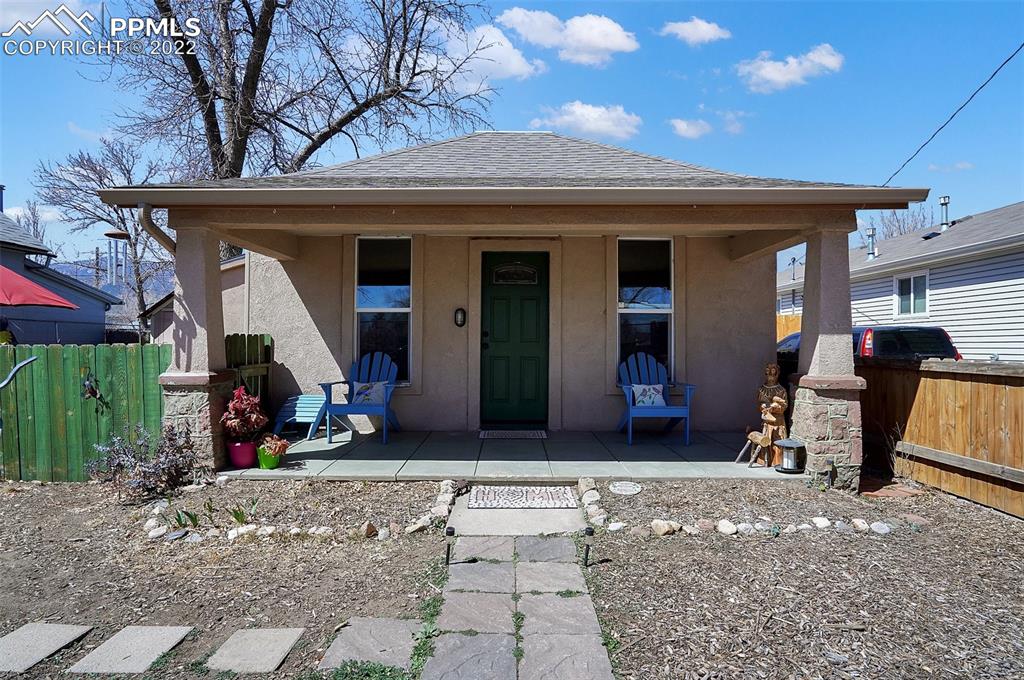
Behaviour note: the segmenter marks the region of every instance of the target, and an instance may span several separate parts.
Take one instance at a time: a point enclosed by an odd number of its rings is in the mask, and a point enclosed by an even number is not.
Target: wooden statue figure
[[[765,466],[781,464],[782,449],[774,443],[787,437],[785,414],[788,405],[787,390],[778,382],[779,368],[776,363],[767,363],[764,370],[765,381],[759,388],[757,394],[758,408],[761,414],[762,428],[760,432],[752,431],[748,432],[747,441],[736,460],[739,463],[745,452],[753,445],[754,449],[751,453],[748,467],[753,465],[758,459],[762,459]]]

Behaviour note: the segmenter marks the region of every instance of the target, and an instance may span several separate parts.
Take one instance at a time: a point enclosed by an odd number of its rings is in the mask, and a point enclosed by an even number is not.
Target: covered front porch
[[[480,439],[477,432],[412,431],[393,433],[387,445],[383,445],[379,434],[342,433],[329,445],[324,437],[311,440],[299,439],[290,449],[277,470],[244,469],[220,473],[248,480],[310,478],[332,480],[403,481],[458,479],[481,482],[574,482],[581,477],[623,480],[673,480],[700,478],[805,480],[805,476],[779,473],[773,469],[733,462],[746,437],[742,432],[694,432],[690,446],[683,446],[678,433],[668,436],[652,432],[637,433],[633,446],[627,446],[624,435],[617,432],[551,431],[546,439]]]

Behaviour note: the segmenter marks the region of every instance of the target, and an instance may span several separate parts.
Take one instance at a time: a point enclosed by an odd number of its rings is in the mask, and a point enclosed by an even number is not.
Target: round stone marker
[[[609,484],[609,489],[612,494],[629,496],[638,494],[643,489],[640,485],[631,481],[614,481]]]

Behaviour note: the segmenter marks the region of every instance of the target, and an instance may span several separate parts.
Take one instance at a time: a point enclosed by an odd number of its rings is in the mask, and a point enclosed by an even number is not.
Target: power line
[[[974,98],[1014,57],[1024,49],[1024,41],[1013,53],[1008,56],[976,90],[952,113],[946,121],[939,126],[925,142],[920,145],[917,149],[885,182],[882,186],[886,186],[921,152]]]

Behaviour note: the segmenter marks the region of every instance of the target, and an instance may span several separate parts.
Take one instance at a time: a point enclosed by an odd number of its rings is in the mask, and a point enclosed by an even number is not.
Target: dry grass
[[[648,484],[639,496],[624,498],[603,492],[609,514],[634,526],[647,525],[655,517],[691,523],[701,518],[753,521],[761,515],[781,524],[805,522],[814,515],[892,521],[900,526],[891,536],[845,535],[829,530],[778,536],[725,537],[717,534],[648,538],[623,533],[600,536],[595,557],[602,561],[590,573],[598,614],[611,637],[612,658],[620,678],[1005,678],[1024,677],[1024,522],[941,494],[931,493],[911,499],[873,501],[836,492],[823,493],[795,483],[708,481]]]

